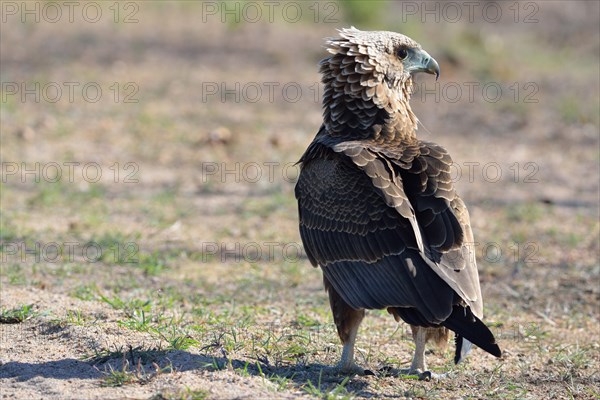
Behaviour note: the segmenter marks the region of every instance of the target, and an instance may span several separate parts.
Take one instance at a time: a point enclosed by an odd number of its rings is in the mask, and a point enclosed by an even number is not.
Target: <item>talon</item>
[[[383,373],[389,373],[393,371],[393,367],[389,366],[384,366],[379,369],[378,372]]]
[[[419,376],[422,374],[420,369],[414,369],[410,368],[408,369],[402,369],[399,371],[401,375],[412,376]]]
[[[375,375],[372,371],[364,369],[355,364],[350,364],[352,365],[345,366],[337,365],[339,366],[335,368],[336,374],[351,375],[355,375],[353,374],[362,375]]]
[[[420,381],[430,381],[432,377],[432,373],[430,371],[426,371],[417,375]]]
[[[367,376],[374,376],[376,375],[373,371],[366,369],[364,371],[364,375]]]

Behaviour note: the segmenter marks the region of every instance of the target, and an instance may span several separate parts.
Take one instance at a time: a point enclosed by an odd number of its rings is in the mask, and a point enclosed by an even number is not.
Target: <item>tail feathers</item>
[[[497,357],[501,357],[501,351],[495,340],[493,334],[485,324],[471,312],[470,308],[457,305],[455,305],[451,314],[442,324],[442,325],[455,332],[457,336],[456,341],[455,363],[462,361],[466,356],[470,350],[472,344],[476,345],[487,352]]]
[[[457,364],[464,360],[470,352],[472,348],[472,343],[463,337],[458,335],[455,338],[456,348],[454,360],[455,364]]]

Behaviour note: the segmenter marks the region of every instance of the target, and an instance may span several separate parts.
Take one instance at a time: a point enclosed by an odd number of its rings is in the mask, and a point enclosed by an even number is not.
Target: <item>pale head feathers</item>
[[[417,42],[402,34],[384,31],[361,31],[353,27],[339,30],[339,37],[326,39],[326,49],[331,55],[320,62],[320,70],[325,88],[323,100],[325,123],[333,134],[343,134],[342,131],[372,131],[366,136],[377,135],[382,129],[415,132],[418,118],[412,113],[408,102],[412,88],[411,73],[405,69],[399,53],[403,49],[422,49]]]

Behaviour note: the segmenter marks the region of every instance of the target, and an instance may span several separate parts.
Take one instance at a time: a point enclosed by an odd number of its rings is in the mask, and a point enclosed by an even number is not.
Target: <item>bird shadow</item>
[[[356,379],[360,376],[340,373],[332,366],[319,363],[301,363],[283,366],[275,366],[258,360],[252,361],[215,357],[212,364],[218,368],[212,370],[233,370],[245,375],[262,378],[271,382],[277,386],[291,386],[296,390],[308,392],[317,395],[324,395],[331,392],[341,396],[345,392],[351,392],[355,395],[370,397],[374,396],[375,392],[369,393],[368,388],[370,383],[368,379]],[[359,378],[371,378],[361,376]]]
[[[362,395],[368,395],[368,380],[356,380],[351,376],[339,374],[330,366],[318,363],[275,366],[259,361],[250,361],[206,354],[196,354],[182,350],[163,351],[150,354],[133,350],[94,358],[89,360],[81,360],[70,358],[39,362],[8,361],[0,365],[0,379],[13,379],[17,382],[25,382],[38,378],[65,380],[96,380],[105,378],[115,371],[121,372],[125,370],[139,374],[140,369],[150,375],[159,371],[174,371],[178,372],[195,371],[205,371],[216,374],[232,371],[242,376],[249,376],[262,378],[277,386],[292,386],[296,389],[321,393],[350,391],[354,393],[361,392]]]

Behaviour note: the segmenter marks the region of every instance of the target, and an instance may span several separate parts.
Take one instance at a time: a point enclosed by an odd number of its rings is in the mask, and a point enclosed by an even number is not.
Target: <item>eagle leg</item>
[[[419,374],[426,371],[425,347],[427,340],[427,330],[418,326],[411,325],[412,332],[415,345],[415,350],[411,366],[409,370],[409,374]]]
[[[354,350],[357,333],[360,325],[365,315],[365,309],[356,310],[347,304],[324,276],[324,284],[329,296],[330,305],[336,326],[338,334],[343,345],[342,356],[335,370],[341,373],[354,373],[362,375],[367,374],[373,374],[369,371],[366,371],[355,364],[354,359]]]
[[[337,367],[338,370],[343,373],[352,373],[365,374],[365,370],[356,365],[354,361],[354,350],[357,333],[360,324],[366,311],[361,310],[355,314],[350,321],[344,321],[341,325],[336,324],[338,327],[338,333],[343,344],[342,356]],[[340,327],[340,326],[347,329],[341,331]],[[349,324],[345,322],[350,322]]]
[[[406,372],[407,375],[417,375],[420,380],[443,379],[446,374],[437,374],[427,370],[425,355],[425,350],[426,344],[429,340],[433,339],[439,347],[443,347],[446,345],[450,331],[444,328],[428,328],[411,325],[410,324],[415,344],[415,351],[410,368]]]

